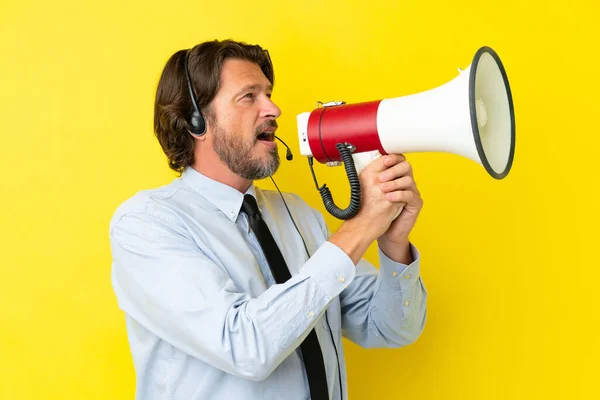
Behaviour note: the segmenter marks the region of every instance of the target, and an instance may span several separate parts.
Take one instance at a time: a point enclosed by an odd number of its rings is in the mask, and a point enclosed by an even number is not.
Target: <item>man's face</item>
[[[227,59],[223,65],[221,76],[221,87],[211,103],[209,116],[207,114],[208,126],[212,133],[213,148],[219,157],[228,167],[234,173],[248,180],[262,179],[271,175],[277,170],[280,161],[274,136],[277,125],[276,120],[282,112],[271,100],[272,86],[258,65],[248,61],[235,59]]]

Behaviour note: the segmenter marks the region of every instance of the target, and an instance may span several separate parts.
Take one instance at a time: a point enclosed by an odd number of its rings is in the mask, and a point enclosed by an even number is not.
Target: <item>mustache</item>
[[[258,126],[255,130],[255,132],[256,136],[260,135],[265,129],[269,128],[273,128],[277,129],[278,127],[276,120],[269,120],[264,123]]]

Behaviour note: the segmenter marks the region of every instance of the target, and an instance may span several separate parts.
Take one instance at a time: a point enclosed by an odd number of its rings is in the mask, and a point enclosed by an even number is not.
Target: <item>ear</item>
[[[192,132],[188,129],[186,129],[187,131],[194,139],[202,141],[206,140],[206,132],[202,134],[196,134]]]

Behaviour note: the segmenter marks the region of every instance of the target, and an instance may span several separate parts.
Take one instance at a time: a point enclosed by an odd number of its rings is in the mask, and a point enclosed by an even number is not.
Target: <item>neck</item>
[[[252,184],[252,180],[245,179],[234,173],[223,162],[214,151],[203,151],[198,147],[206,147],[204,146],[197,146],[195,154],[195,161],[192,168],[209,178],[229,186],[237,190],[242,193],[245,193]]]

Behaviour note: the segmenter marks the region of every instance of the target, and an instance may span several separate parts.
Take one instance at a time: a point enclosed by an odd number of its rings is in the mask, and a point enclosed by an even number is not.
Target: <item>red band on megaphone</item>
[[[336,147],[337,143],[346,143],[351,144],[356,148],[355,153],[377,150],[383,154],[387,154],[382,148],[377,129],[377,113],[381,99],[377,101],[319,108],[311,113],[308,122],[307,131],[308,141],[314,158],[323,163],[330,161],[341,161],[340,154]]]

